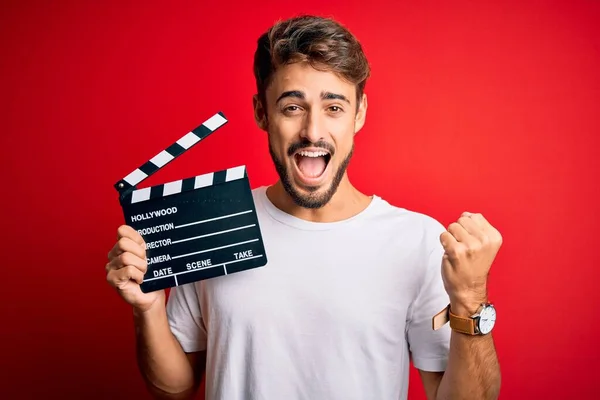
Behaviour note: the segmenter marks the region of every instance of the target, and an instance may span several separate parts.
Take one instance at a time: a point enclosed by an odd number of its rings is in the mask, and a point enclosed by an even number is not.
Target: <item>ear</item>
[[[262,130],[267,131],[267,122],[266,111],[259,98],[256,93],[253,97],[253,101],[254,117],[258,127]]]
[[[367,110],[368,106],[368,103],[366,94],[363,94],[360,103],[359,103],[357,112],[355,118],[355,134],[359,132],[361,130],[365,123]]]

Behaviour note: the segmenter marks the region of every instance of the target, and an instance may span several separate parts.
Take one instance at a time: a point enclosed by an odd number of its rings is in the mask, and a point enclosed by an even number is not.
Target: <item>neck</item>
[[[295,217],[305,220],[315,222],[335,222],[347,219],[354,216],[364,210],[370,203],[372,198],[362,193],[351,184],[346,174],[340,183],[336,192],[325,206],[318,209],[309,209],[298,206],[284,188],[280,181],[267,188],[267,196],[274,205],[281,210]]]

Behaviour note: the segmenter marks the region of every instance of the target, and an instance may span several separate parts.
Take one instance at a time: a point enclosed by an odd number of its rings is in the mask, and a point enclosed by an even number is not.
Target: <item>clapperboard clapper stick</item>
[[[145,240],[148,268],[141,286],[142,291],[149,292],[234,273],[266,265],[267,259],[247,173],[244,165],[144,188],[137,189],[138,184],[227,123],[225,116],[219,112],[191,131],[115,184],[126,223],[138,231]]]

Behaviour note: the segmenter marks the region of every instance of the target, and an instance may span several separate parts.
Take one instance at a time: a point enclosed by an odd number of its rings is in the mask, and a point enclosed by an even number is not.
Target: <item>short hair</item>
[[[358,103],[362,97],[367,80],[370,75],[370,66],[359,41],[348,29],[338,22],[330,18],[308,15],[301,15],[287,20],[279,21],[259,37],[254,57],[254,74],[259,98],[266,109],[266,97],[265,93],[277,68],[284,65],[299,62],[308,62],[314,69],[333,72],[341,78],[355,85]]]

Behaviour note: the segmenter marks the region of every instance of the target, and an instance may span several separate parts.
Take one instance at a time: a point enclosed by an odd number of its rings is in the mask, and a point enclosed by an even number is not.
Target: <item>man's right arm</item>
[[[164,302],[158,301],[148,311],[134,311],[134,323],[136,335],[136,350],[138,366],[149,391],[155,398],[169,400],[189,399],[195,396],[205,369],[206,352],[185,353],[171,331],[169,326]]]
[[[194,397],[205,369],[205,352],[185,353],[170,327],[167,311],[166,295],[164,290],[145,293],[141,291],[140,285],[147,270],[145,243],[141,235],[128,225],[121,225],[117,231],[117,241],[108,253],[108,262],[105,267],[107,281],[133,310],[137,359],[139,368],[146,385],[155,398],[168,400],[175,399],[188,399]]]

